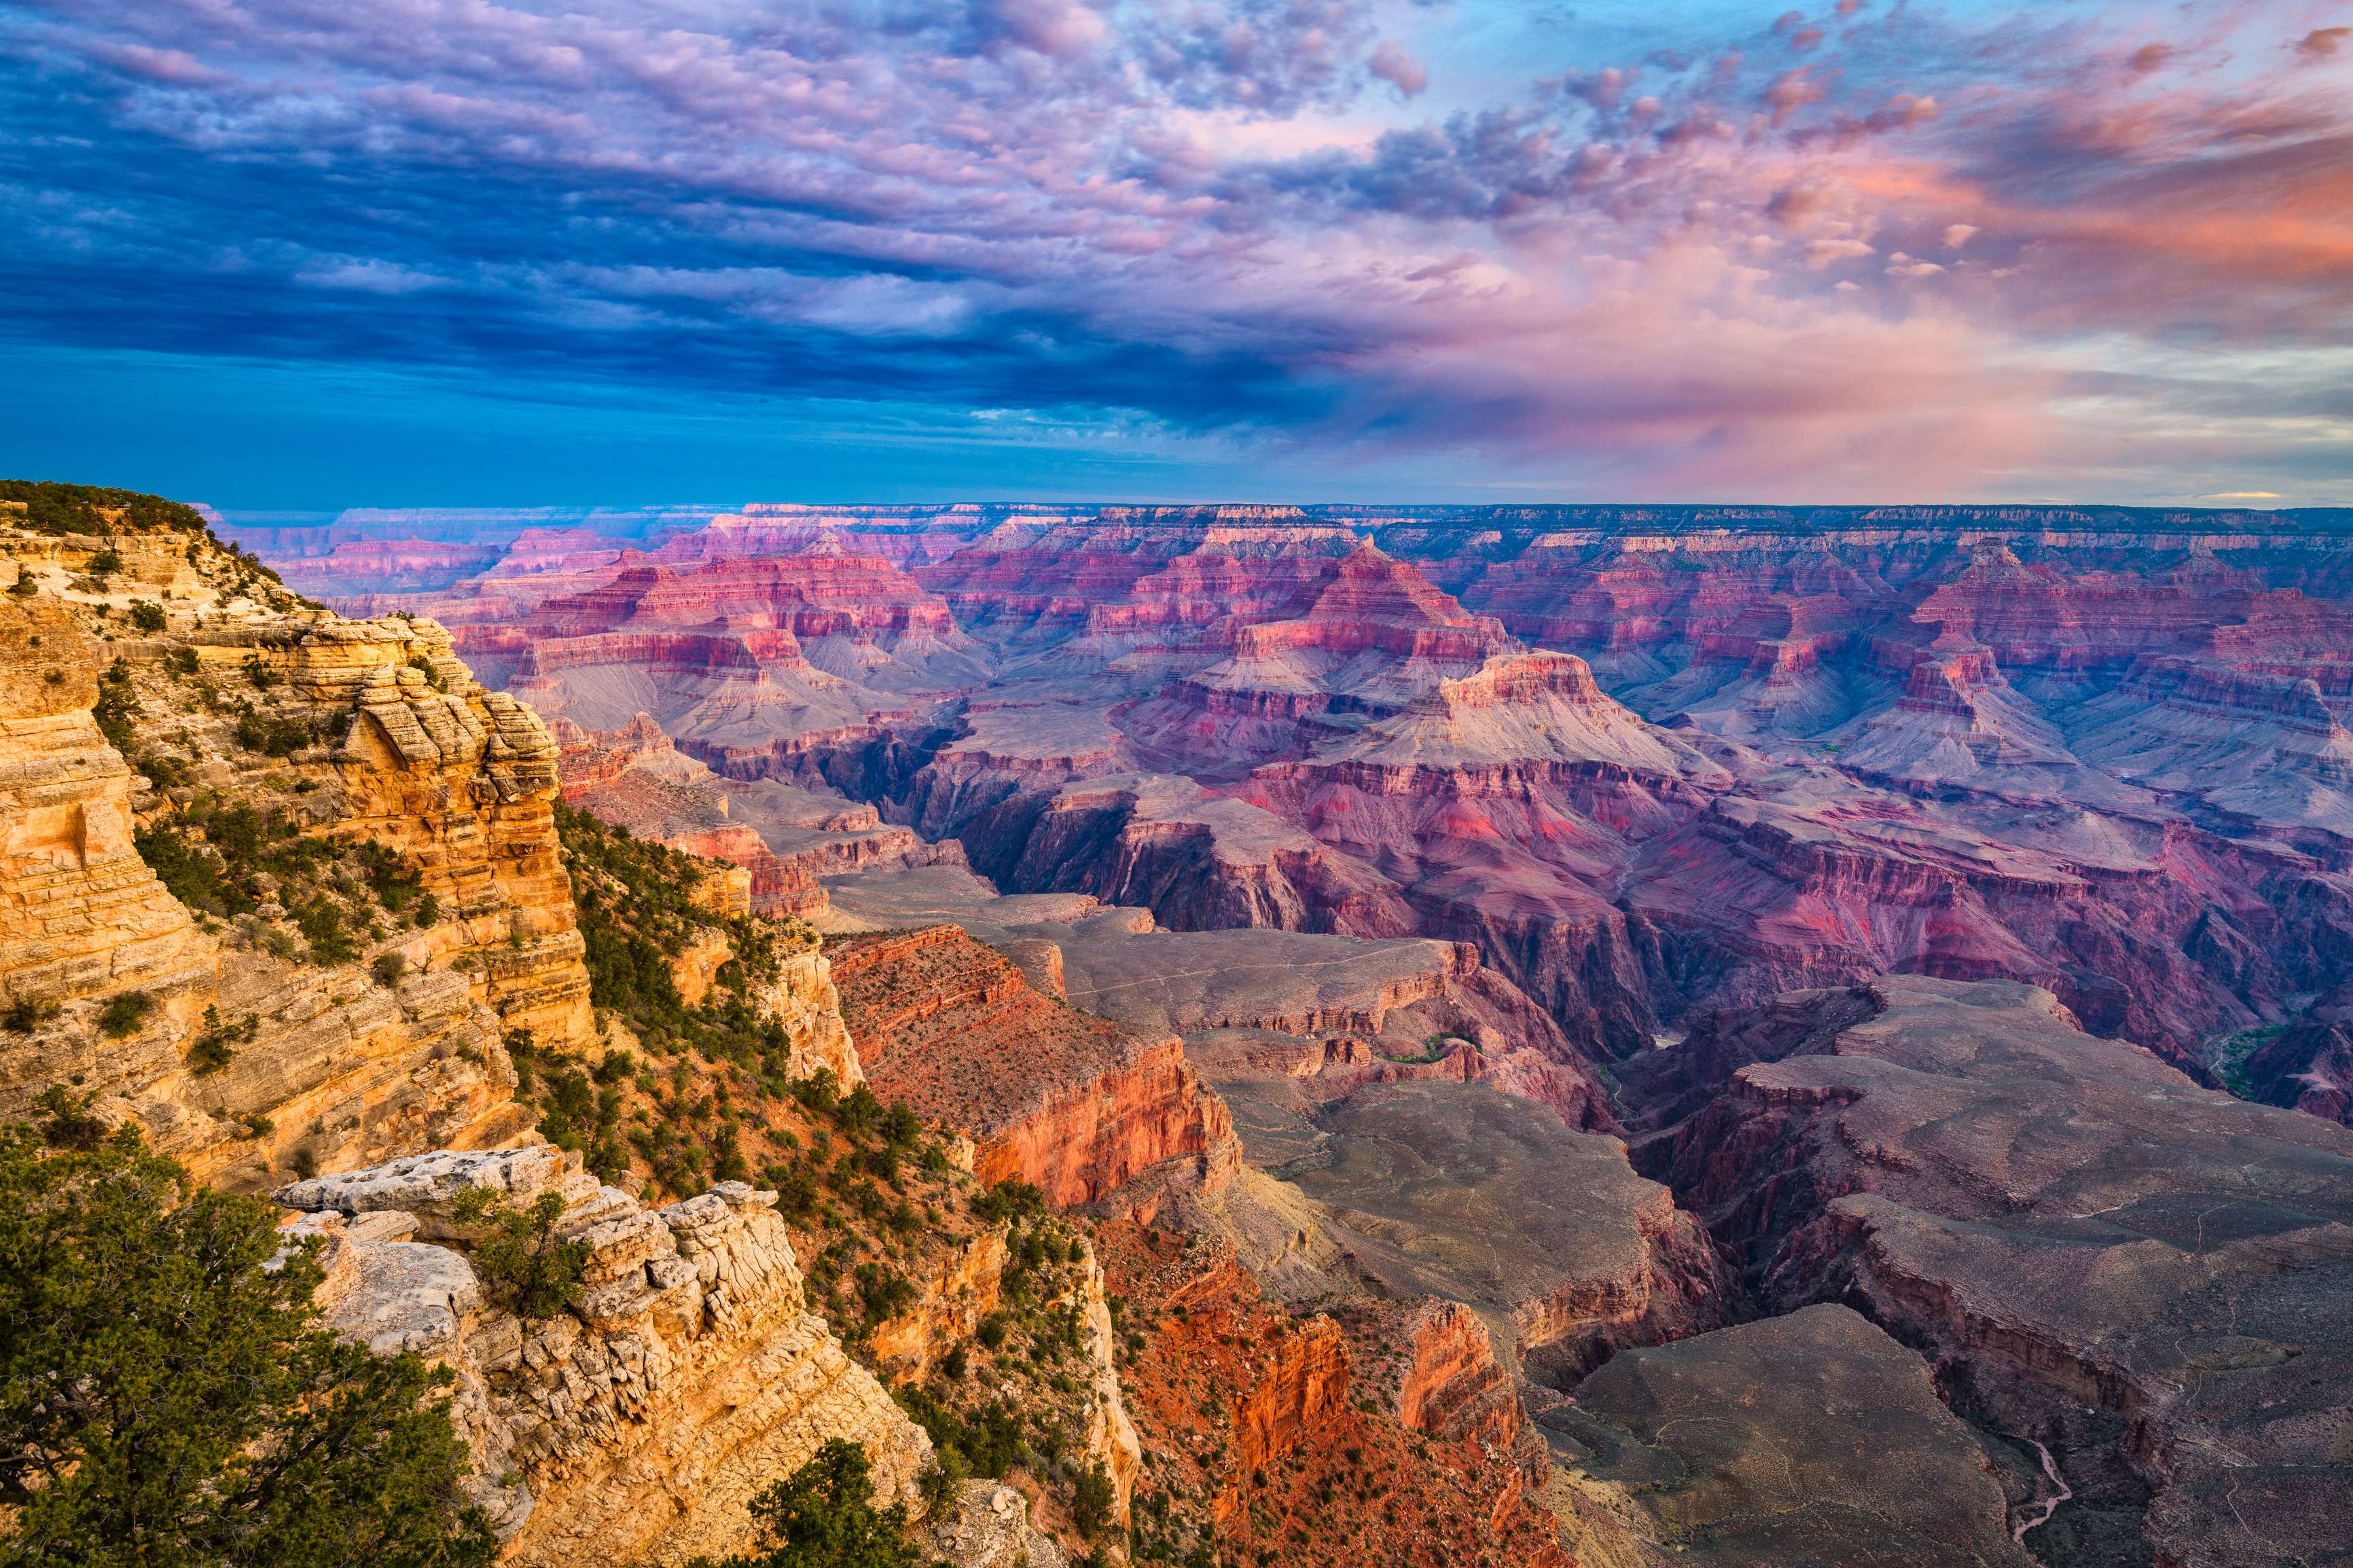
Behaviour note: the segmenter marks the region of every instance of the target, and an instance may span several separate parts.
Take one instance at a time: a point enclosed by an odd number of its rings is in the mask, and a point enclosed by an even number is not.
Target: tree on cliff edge
[[[270,1268],[282,1246],[272,1205],[205,1189],[125,1130],[94,1148],[48,1152],[32,1128],[0,1127],[0,1566],[31,1568],[469,1568],[491,1562],[496,1543],[458,1491],[467,1460],[437,1391],[444,1380],[413,1355],[381,1358],[320,1328],[311,1297],[322,1273],[305,1251]]]

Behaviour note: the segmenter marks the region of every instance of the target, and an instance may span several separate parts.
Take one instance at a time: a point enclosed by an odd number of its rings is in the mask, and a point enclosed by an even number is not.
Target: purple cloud
[[[1635,489],[1788,480],[1821,498],[1920,482],[1926,448],[1957,487],[2030,470],[2060,446],[2162,467],[2167,426],[2261,450],[2260,356],[2353,352],[2353,112],[2339,26],[2288,28],[2221,0],[2180,9],[2120,5],[2091,19],[1838,5],[1829,22],[1795,11],[1732,37],[1670,22],[1619,58],[1454,62],[1451,17],[1347,0],[892,0],[767,8],[719,0],[53,0],[0,23],[14,63],[5,166],[22,230],[5,270],[18,336],[326,363],[377,363],[495,377],[936,403],[943,410],[1043,409],[1073,422],[1302,447],[1476,450],[1518,465],[1577,463]],[[2145,376],[2086,400],[2080,343],[2100,335],[2156,357],[2194,339],[2211,357],[2193,408],[2179,376]]]

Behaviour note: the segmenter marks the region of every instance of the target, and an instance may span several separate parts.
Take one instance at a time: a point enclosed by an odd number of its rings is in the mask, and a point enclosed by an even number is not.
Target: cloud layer
[[[0,265],[17,343],[426,373],[531,396],[559,385],[928,407],[958,430],[1004,410],[1086,440],[1236,443],[1276,464],[1380,463],[1399,476],[1473,468],[1584,495],[2188,495],[2224,489],[2353,500],[2353,9],[2292,0],[2243,4],[1696,8],[1705,19],[1549,21],[1539,7],[1335,0],[37,0],[5,20],[4,175],[18,223]]]

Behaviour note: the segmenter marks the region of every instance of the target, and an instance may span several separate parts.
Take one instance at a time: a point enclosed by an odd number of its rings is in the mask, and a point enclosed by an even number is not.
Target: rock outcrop
[[[208,980],[212,958],[184,907],[167,892],[133,848],[132,771],[98,730],[90,712],[98,700],[101,648],[54,602],[11,599],[0,601],[0,978],[9,998],[64,1001],[139,988],[187,989]]]
[[[656,1211],[597,1183],[554,1150],[538,1148],[479,1153],[436,1152],[294,1184],[278,1195],[301,1215],[289,1234],[322,1242],[328,1279],[319,1294],[330,1326],[382,1352],[415,1351],[457,1373],[452,1415],[475,1460],[474,1491],[501,1537],[503,1561],[542,1568],[674,1563],[744,1550],[754,1542],[748,1500],[834,1436],[862,1444],[883,1497],[912,1502],[931,1444],[806,1306],[797,1259],[768,1194],[735,1183]],[[468,1188],[487,1187],[520,1207],[550,1192],[565,1204],[554,1235],[588,1247],[579,1303],[556,1316],[532,1321],[501,1308],[468,1263],[456,1200]]]
[[[549,813],[555,791],[554,743],[526,708],[476,686],[431,622],[350,622],[300,605],[199,533],[159,532],[87,541],[78,557],[56,536],[0,535],[0,551],[37,592],[8,596],[0,666],[13,695],[0,745],[8,816],[0,864],[0,991],[25,1006],[28,1027],[0,1038],[0,1113],[17,1114],[51,1083],[78,1085],[107,1119],[138,1121],[154,1143],[207,1179],[247,1189],[280,1183],[290,1169],[354,1165],[421,1147],[494,1144],[527,1126],[501,1037],[518,1027],[559,1046],[588,1037],[587,979]],[[82,571],[104,542],[118,564],[102,581]],[[180,901],[148,861],[168,866],[197,909]],[[372,890],[379,876],[407,914],[393,918]],[[95,709],[133,753],[129,762],[100,730]],[[127,626],[137,605],[163,625]]]
[[[974,1173],[985,1182],[1022,1181],[1037,1186],[1057,1206],[1100,1202],[1149,1172],[1193,1187],[1221,1184],[1238,1153],[1223,1103],[1201,1086],[1176,1037],[1151,1039],[1039,994],[1012,963],[950,925],[912,931],[839,939],[828,949],[868,1081],[885,1100],[905,1100],[925,1119],[960,1127],[978,1144]]]
[[[999,1481],[967,1480],[959,1490],[953,1513],[932,1527],[929,1532],[934,1550],[957,1568],[1066,1568],[1068,1560],[1057,1541],[1030,1523],[1030,1502],[1018,1489]]]
[[[1576,1404],[1546,1413],[1567,1472],[1553,1495],[1567,1544],[1582,1560],[1727,1565],[1899,1563],[1952,1568],[2027,1568],[2036,1560],[2013,1539],[2006,1491],[1989,1455],[1968,1426],[1944,1405],[1922,1360],[1851,1310],[1823,1305],[1661,1346],[1625,1352],[1581,1384]]]

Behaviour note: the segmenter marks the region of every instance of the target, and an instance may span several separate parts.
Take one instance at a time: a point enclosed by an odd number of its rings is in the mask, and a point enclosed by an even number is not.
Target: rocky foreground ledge
[[[837,1436],[863,1444],[881,1489],[912,1504],[933,1445],[808,1307],[799,1268],[772,1194],[735,1182],[654,1211],[579,1169],[578,1156],[543,1147],[479,1152],[440,1151],[294,1184],[277,1195],[291,1210],[289,1236],[320,1240],[327,1278],[318,1293],[328,1325],[386,1354],[413,1350],[457,1374],[451,1417],[474,1458],[474,1496],[490,1514],[509,1562],[529,1568],[682,1563],[751,1548],[750,1498]],[[485,1229],[459,1220],[459,1195],[484,1187],[521,1209],[551,1193],[564,1205],[551,1237],[587,1247],[578,1302],[549,1318],[529,1321],[497,1302],[468,1258]]]

